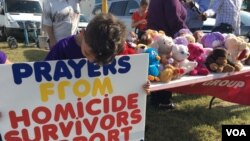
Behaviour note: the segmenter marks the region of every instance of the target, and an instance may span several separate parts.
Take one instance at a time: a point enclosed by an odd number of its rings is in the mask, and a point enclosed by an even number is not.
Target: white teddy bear
[[[174,42],[172,38],[168,36],[167,36],[164,34],[158,34],[153,41],[153,43],[149,46],[155,48],[157,50],[159,54],[168,54],[172,51],[172,47],[174,44]]]
[[[188,50],[187,46],[175,44],[174,46],[173,44],[172,51],[172,58],[174,59],[175,63],[174,63],[176,67],[178,67],[184,70],[184,71],[183,75],[188,73],[192,71],[197,65],[198,63],[195,61],[190,61],[186,58],[188,58],[190,54]]]

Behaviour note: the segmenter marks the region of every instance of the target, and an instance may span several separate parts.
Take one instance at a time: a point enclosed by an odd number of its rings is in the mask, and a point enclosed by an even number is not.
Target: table
[[[225,73],[210,73],[209,75],[205,76],[184,76],[179,79],[171,81],[167,83],[157,82],[153,82],[150,87],[151,92],[152,91],[163,90],[167,90],[183,94],[189,93],[201,95],[208,95],[213,96],[213,97],[210,102],[210,107],[215,96],[216,97],[226,101],[237,103],[244,105],[250,105],[250,66],[244,66],[244,67],[241,71],[237,72]]]

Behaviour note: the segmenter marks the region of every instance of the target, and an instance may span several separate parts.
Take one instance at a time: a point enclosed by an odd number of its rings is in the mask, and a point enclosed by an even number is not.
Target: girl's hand
[[[150,86],[151,84],[149,80],[146,82],[147,83],[143,85],[143,89],[144,89],[147,95],[150,95]]]
[[[147,24],[147,20],[146,19],[142,19],[140,22],[140,24]]]

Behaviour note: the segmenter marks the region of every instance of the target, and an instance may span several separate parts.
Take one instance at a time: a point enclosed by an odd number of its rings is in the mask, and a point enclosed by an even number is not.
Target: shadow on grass
[[[184,100],[193,100],[198,99],[204,96],[205,95],[191,94],[187,94],[173,93],[173,98],[175,102],[180,102]]]
[[[250,108],[244,106],[236,105],[232,105],[224,107],[213,107],[213,109],[209,110],[206,105],[198,105],[195,107],[189,108],[179,109],[172,111],[164,110],[160,110],[155,108],[149,104],[147,105],[146,120],[146,125],[149,127],[145,135],[145,141],[201,141],[205,140],[208,141],[212,141],[221,140],[221,125],[226,123],[229,124],[246,124],[247,121],[244,120],[244,116],[249,116],[243,114],[248,113]],[[238,119],[235,122],[234,119]]]
[[[24,56],[26,57],[27,61],[33,62],[34,61],[43,61],[46,56],[48,53],[48,51],[46,50],[35,48],[31,48],[29,49],[24,51]]]

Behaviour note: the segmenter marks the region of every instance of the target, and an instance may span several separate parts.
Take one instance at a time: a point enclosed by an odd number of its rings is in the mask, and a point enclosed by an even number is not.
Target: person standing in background
[[[148,6],[149,4],[147,0],[141,0],[139,9],[133,13],[132,18],[132,20],[131,27],[137,29],[135,30],[139,30],[135,32],[137,33],[139,39],[141,38],[142,34],[144,34],[146,28],[147,22],[147,14]]]
[[[42,22],[43,28],[48,35],[49,39],[49,46],[52,47],[60,40],[71,35],[73,35],[77,33],[78,24],[80,15],[80,8],[79,4],[81,0],[44,0],[43,3],[43,7]]]
[[[241,19],[240,18],[240,14],[241,6],[243,2],[243,0],[214,0],[209,9],[204,12],[203,15],[207,16],[205,17],[210,17],[215,15],[216,13],[216,20],[215,27],[212,31],[214,32],[217,31],[223,33],[233,33],[236,35],[240,35],[240,23]]]
[[[201,30],[203,25],[203,21],[200,14],[193,10],[188,1],[186,5],[187,11],[187,18],[186,23],[191,32],[193,33],[198,30]],[[210,3],[210,0],[193,0],[193,1],[191,0],[195,5],[199,11],[199,12],[203,13],[206,9],[207,10]]]
[[[151,0],[149,6],[147,19],[148,23],[147,24],[147,29],[151,29],[159,31],[159,30],[163,30],[168,36],[174,37],[174,34],[178,32],[179,30],[183,28],[187,28],[187,26],[185,22],[187,14],[186,9],[180,0]]]
[[[166,34],[167,35],[172,37],[173,38],[174,36],[180,29],[187,28],[187,26],[185,22],[187,14],[186,10],[184,6],[180,0],[151,0],[149,6],[147,20],[148,21],[147,25],[147,29],[151,29],[159,31],[159,30],[163,30]],[[161,108],[170,109],[175,109],[175,106],[172,101],[172,92],[164,90],[159,90],[161,91],[151,92],[151,104],[152,104],[157,107]]]

